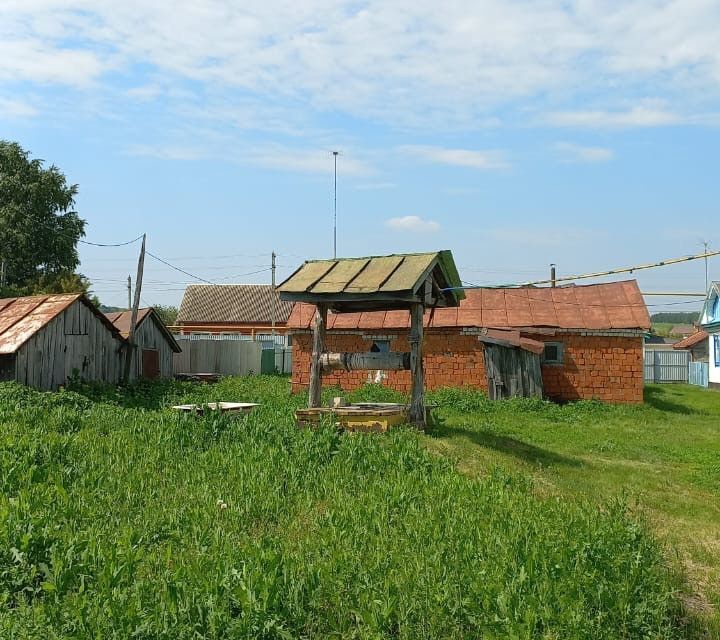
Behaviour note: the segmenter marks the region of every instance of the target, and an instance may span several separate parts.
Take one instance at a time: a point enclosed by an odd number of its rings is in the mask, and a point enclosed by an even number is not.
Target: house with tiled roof
[[[271,333],[274,318],[276,332],[285,333],[287,320],[292,309],[292,302],[280,301],[279,294],[269,285],[256,285],[234,284],[214,285],[196,284],[186,288],[176,321],[181,334],[215,334],[230,333],[251,335]]]
[[[423,348],[426,386],[430,389],[448,386],[471,386],[488,392],[488,360],[485,356],[488,345],[495,343],[539,353],[545,397],[563,401],[594,398],[617,403],[640,403],[643,399],[643,340],[652,323],[636,280],[609,283],[552,287],[485,288],[467,289],[458,307],[426,310],[424,319],[425,335]],[[405,310],[328,314],[326,349],[333,352],[383,351],[404,352],[408,350],[409,313]],[[286,324],[293,334],[293,389],[298,392],[306,387],[312,348],[310,332],[315,312],[313,304],[296,303]],[[400,391],[407,391],[410,382],[407,371],[369,372],[339,370],[327,374],[327,384],[335,384],[347,390],[358,387],[368,381],[378,380]]]

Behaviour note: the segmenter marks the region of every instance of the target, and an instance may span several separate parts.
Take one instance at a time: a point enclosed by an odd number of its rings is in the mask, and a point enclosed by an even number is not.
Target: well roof
[[[436,252],[307,261],[279,286],[278,290],[283,300],[317,303],[327,303],[330,307],[340,311],[362,310],[368,308],[408,308],[411,302],[425,302],[425,283],[428,277],[432,278],[434,288],[432,293],[436,306],[456,307],[464,296],[459,276],[450,250]]]

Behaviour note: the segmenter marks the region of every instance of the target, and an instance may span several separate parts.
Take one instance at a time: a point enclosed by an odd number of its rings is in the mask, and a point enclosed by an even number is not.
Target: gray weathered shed
[[[130,379],[145,378],[169,378],[173,376],[173,353],[180,353],[182,350],[153,307],[138,309],[135,333],[133,338],[134,348],[130,372]],[[123,338],[127,339],[130,327],[131,311],[123,311],[105,314],[107,318],[121,334]]]
[[[121,373],[121,350],[126,342],[111,322],[82,294],[62,294],[0,299],[0,381],[14,380],[39,389],[52,390],[67,383],[69,378],[76,377],[89,381],[119,382]]]

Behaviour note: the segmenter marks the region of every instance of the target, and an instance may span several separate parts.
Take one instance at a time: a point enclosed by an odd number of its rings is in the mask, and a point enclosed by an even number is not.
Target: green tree
[[[69,185],[64,174],[55,165],[45,168],[41,159],[34,159],[17,143],[0,140],[0,263],[4,264],[4,294],[20,295],[47,292],[86,291],[90,283],[75,271],[79,263],[77,243],[85,234],[85,220],[81,219],[74,208],[77,185]]]
[[[178,308],[174,306],[156,305],[153,307],[160,317],[163,323],[167,326],[171,326],[175,325],[178,313]]]

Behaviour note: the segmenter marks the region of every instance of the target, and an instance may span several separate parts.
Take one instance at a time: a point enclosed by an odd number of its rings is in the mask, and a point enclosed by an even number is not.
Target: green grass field
[[[488,402],[480,394],[446,389],[432,396],[441,405],[437,424],[424,436],[402,428],[388,435],[342,435],[328,427],[315,432],[296,430],[291,415],[304,399],[290,396],[285,377],[226,379],[216,386],[164,383],[123,390],[93,388],[45,395],[9,383],[0,386],[0,637],[15,638],[608,638],[718,638],[720,395],[684,387],[651,387],[646,407],[622,408],[589,403],[560,407],[537,401]],[[263,406],[247,418],[178,417],[165,407],[174,400],[219,400],[259,401]],[[366,398],[390,395],[385,389],[367,388],[353,395]]]

